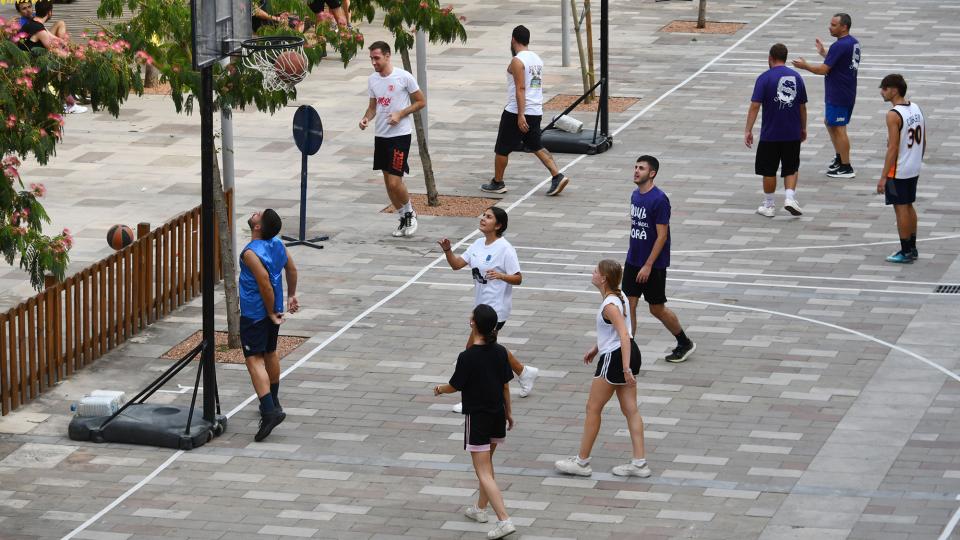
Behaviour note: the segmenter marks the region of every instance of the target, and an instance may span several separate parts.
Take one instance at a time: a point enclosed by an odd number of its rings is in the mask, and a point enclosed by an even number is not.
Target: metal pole
[[[306,209],[307,187],[307,182],[308,174],[307,170],[308,164],[308,155],[306,152],[302,152],[301,179],[301,190],[300,213],[299,239],[301,242],[306,240]],[[312,130],[314,127],[311,123],[308,129]]]
[[[608,64],[608,40],[609,36],[608,27],[608,0],[601,0],[601,35],[600,39],[601,43],[601,81],[602,81],[599,107],[600,115],[600,128],[602,135],[609,136],[608,113],[609,83]]]
[[[570,63],[570,56],[569,52],[570,44],[570,7],[567,0],[560,0],[561,8],[561,61],[562,67],[569,67]]]
[[[427,95],[427,76],[426,61],[427,57],[426,48],[426,44],[427,40],[424,32],[418,29],[416,33],[417,82],[426,99]],[[425,105],[421,112],[422,123],[425,142],[428,141],[428,109]]]
[[[205,346],[202,353],[204,397],[203,395],[203,419],[212,424],[215,420],[216,405],[215,400],[216,379],[214,360],[215,343],[214,324],[214,252],[215,242],[214,229],[213,170],[215,155],[213,121],[213,68],[209,66],[201,69],[201,144],[202,202],[201,206],[202,286],[202,333]]]

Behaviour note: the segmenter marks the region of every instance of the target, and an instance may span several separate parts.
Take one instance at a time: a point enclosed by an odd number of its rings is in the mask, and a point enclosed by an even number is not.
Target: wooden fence
[[[121,344],[152,323],[201,294],[200,207],[196,207],[151,231],[148,223],[138,224],[137,238],[131,245],[99,261],[61,282],[49,278],[44,291],[0,315],[0,414],[5,415],[37,397],[46,390]],[[215,248],[215,280],[222,279],[219,242]],[[232,191],[227,193],[227,207],[232,207]]]

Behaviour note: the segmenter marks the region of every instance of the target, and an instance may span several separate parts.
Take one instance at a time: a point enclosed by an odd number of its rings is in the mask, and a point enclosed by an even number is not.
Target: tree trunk
[[[700,29],[705,28],[706,24],[706,8],[707,0],[700,0],[699,2],[698,19],[696,27]]]
[[[588,64],[588,76],[590,88],[594,88],[595,80],[594,51],[592,28],[592,12],[590,0],[585,0],[584,2],[586,29],[587,50]],[[594,90],[591,90],[589,98],[586,102],[591,102],[596,98]]]
[[[144,74],[144,88],[153,88],[159,85],[159,78],[160,72],[155,66],[150,64],[146,64]]]
[[[583,39],[581,35],[581,20],[577,13],[577,4],[576,0],[570,0],[571,6],[571,10],[577,42],[584,93],[588,93],[591,87],[589,83],[588,70],[585,54]],[[583,102],[588,103],[593,103],[593,96],[589,95]]]
[[[223,282],[226,302],[228,329],[228,347],[233,349],[241,347],[239,332],[240,314],[236,262],[233,247],[233,224],[229,223],[226,199],[221,179],[219,161],[214,158],[214,205],[215,217],[219,231],[218,240],[220,246],[221,262],[224,277]]]
[[[414,113],[414,121],[419,153],[422,164],[425,184],[427,192],[427,201],[429,206],[440,206],[439,197],[436,186],[432,163],[424,134],[423,121],[420,110]],[[404,69],[409,72],[412,72],[412,66],[409,55],[409,51],[405,49],[400,51]]]

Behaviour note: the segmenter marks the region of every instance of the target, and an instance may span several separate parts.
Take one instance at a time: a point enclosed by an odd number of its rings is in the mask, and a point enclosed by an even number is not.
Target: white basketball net
[[[262,83],[264,88],[271,91],[289,91],[306,77],[308,63],[302,45],[279,48],[258,49],[250,50],[248,55],[244,57],[243,62],[246,67],[259,71],[262,75]]]

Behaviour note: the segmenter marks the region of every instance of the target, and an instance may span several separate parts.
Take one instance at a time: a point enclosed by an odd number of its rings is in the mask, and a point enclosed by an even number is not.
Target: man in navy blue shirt
[[[850,162],[850,144],[846,127],[851,118],[856,98],[857,77],[861,56],[861,47],[859,41],[849,34],[852,23],[850,16],[845,13],[837,13],[831,20],[829,31],[837,40],[827,51],[820,39],[816,39],[817,52],[824,58],[823,64],[811,65],[801,57],[793,61],[794,67],[825,76],[825,123],[836,153],[834,160],[827,169],[827,176],[835,178],[854,178],[855,174]]]
[[[802,211],[796,199],[796,190],[800,160],[800,148],[807,135],[806,124],[807,120],[806,107],[807,97],[804,82],[797,72],[785,66],[788,52],[786,45],[778,43],[771,47],[768,58],[769,70],[760,75],[756,81],[747,118],[744,140],[746,147],[751,148],[753,144],[753,127],[762,106],[762,123],[755,163],[755,173],[763,177],[764,201],[756,213],[768,217],[775,217],[774,196],[776,188],[776,175],[779,168],[784,179],[785,195],[784,209],[795,216],[801,215]]]
[[[628,251],[624,267],[621,290],[627,295],[631,313],[631,336],[636,332],[636,313],[639,299],[642,295],[649,306],[649,311],[677,338],[677,346],[663,360],[675,363],[684,362],[697,347],[685,334],[675,313],[666,306],[665,288],[667,269],[670,264],[670,245],[669,224],[671,209],[668,196],[655,185],[654,181],[659,169],[659,162],[654,156],[644,155],[638,158],[635,165],[634,182],[636,187],[631,196],[631,231]]]
[[[243,249],[240,256],[239,292],[241,317],[240,324],[240,335],[245,362],[260,403],[261,422],[255,440],[259,442],[266,438],[274,428],[285,420],[285,414],[280,406],[278,398],[280,373],[277,346],[279,327],[283,320],[283,278],[285,274],[289,291],[287,311],[294,313],[300,308],[296,297],[297,271],[292,259],[278,236],[282,226],[281,219],[273,209],[267,209],[262,212],[256,212],[247,220],[251,231],[251,240]]]

